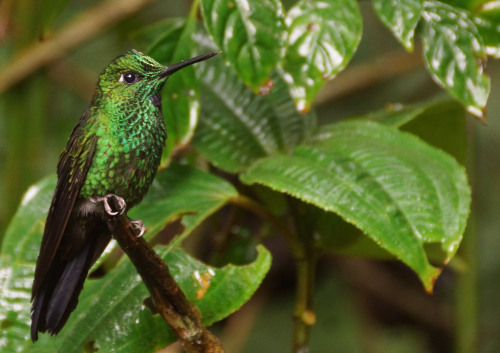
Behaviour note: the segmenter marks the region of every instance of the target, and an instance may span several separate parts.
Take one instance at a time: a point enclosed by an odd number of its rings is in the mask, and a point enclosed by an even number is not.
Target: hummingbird
[[[162,112],[160,93],[168,77],[180,69],[207,59],[218,53],[214,52],[201,55],[166,67],[135,49],[115,58],[100,75],[90,104],[77,123],[59,159],[57,167],[58,180],[47,217],[39,255],[37,260],[32,290],[31,337],[33,342],[37,341],[39,332],[48,332],[53,335],[59,333],[76,307],[85,280],[91,267],[104,251],[112,236],[106,225],[106,214],[99,202],[107,194],[115,194],[125,201],[128,208],[138,204],[144,197],[156,174],[167,136],[164,116]]]

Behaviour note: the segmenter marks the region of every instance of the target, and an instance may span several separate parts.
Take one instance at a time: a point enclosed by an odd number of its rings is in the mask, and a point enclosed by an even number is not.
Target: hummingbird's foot
[[[113,194],[108,194],[104,196],[103,202],[106,213],[111,216],[120,215],[121,215],[125,212],[126,208],[126,204],[125,200],[121,197],[117,195]]]
[[[142,237],[145,232],[146,228],[143,223],[142,220],[130,220],[130,224],[132,229],[135,233],[137,238]]]
[[[126,208],[126,204],[125,200],[121,197],[117,195],[109,193],[103,196],[97,195],[99,196],[92,196],[89,201],[96,203],[103,202],[104,208],[106,213],[111,216],[121,215],[125,212]]]

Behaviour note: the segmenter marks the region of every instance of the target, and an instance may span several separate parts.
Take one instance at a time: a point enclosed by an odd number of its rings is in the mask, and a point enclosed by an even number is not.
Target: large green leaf
[[[413,51],[413,40],[415,29],[420,19],[420,17],[423,7],[423,0],[374,0],[373,5],[376,13],[383,23],[390,29],[401,44],[409,51]]]
[[[279,63],[282,44],[282,33],[284,29],[283,19],[285,18],[280,0],[237,0],[233,1],[219,0],[201,0],[201,7],[206,26],[210,34],[243,81],[256,92],[266,90],[268,80],[271,69]]]
[[[451,259],[459,246],[469,212],[470,194],[465,171],[452,157],[424,143],[416,137],[382,125],[363,121],[351,121],[323,127],[318,133],[314,146],[298,146],[292,156],[280,155],[262,159],[240,177],[244,183],[259,183],[281,192],[285,192],[325,210],[334,212],[359,228],[381,247],[405,263],[417,273],[427,290],[432,290],[433,282],[441,271],[429,264],[423,245],[429,243],[438,243],[445,254],[445,263]]]
[[[316,95],[325,82],[333,77],[346,66],[353,55],[361,39],[362,21],[356,0],[301,0],[293,7],[289,11],[286,17],[286,22],[288,33],[285,58],[282,66],[284,78],[289,86],[290,92],[296,103],[297,110],[303,112],[309,111],[311,105]]]
[[[200,65],[202,115],[193,142],[194,146],[199,149],[206,158],[215,165],[230,172],[237,172],[245,169],[258,159],[275,153],[289,151],[297,144],[305,140],[311,133],[315,125],[316,119],[314,114],[300,114],[295,111],[293,102],[287,93],[286,86],[278,76],[272,76],[274,87],[270,94],[263,96],[256,95],[238,79],[234,72],[224,64],[221,57],[211,59],[211,65]],[[203,42],[205,37],[200,37],[199,42]]]
[[[102,279],[88,281],[80,298],[80,303],[65,327],[57,337],[43,336],[37,344],[32,346],[31,353],[57,348],[62,352],[81,352],[81,345],[92,341],[94,346],[105,352],[155,352],[159,348],[176,341],[175,337],[159,315],[155,315],[143,304],[143,300],[148,297],[148,292],[132,264],[127,260],[121,262],[114,270]],[[155,247],[156,252],[169,266],[172,273],[189,300],[195,304],[200,311],[203,323],[209,325],[227,316],[236,310],[252,296],[270,267],[270,254],[261,245],[258,258],[252,263],[244,266],[229,265],[222,268],[210,267],[194,259],[181,250],[170,247]]]
[[[30,333],[31,287],[34,274],[34,269],[40,246],[45,220],[56,183],[55,177],[49,177],[30,187],[24,196],[21,204],[16,213],[5,234],[0,255],[0,349],[3,353],[20,352],[30,343]]]
[[[130,262],[125,258],[120,264],[102,279],[86,282],[77,311],[72,315],[64,330],[57,338],[43,335],[32,350],[37,352],[54,351],[61,344],[69,344],[74,351],[82,351],[77,342],[83,343],[95,339],[106,352],[112,343],[118,351],[128,352],[128,345],[142,345],[152,351],[159,344],[165,344],[170,336],[160,319],[151,315],[141,304],[147,293]],[[29,338],[31,285],[47,212],[55,185],[55,177],[52,176],[31,187],[26,194],[6,233],[0,259],[0,326],[1,332],[0,347],[3,352],[23,351],[32,346]],[[147,228],[146,236],[150,238],[163,228],[167,222],[176,216],[189,212],[183,219],[186,235],[203,220],[237,194],[235,189],[224,180],[191,167],[173,163],[167,170],[160,172],[143,203],[128,214],[132,217],[143,220]],[[246,301],[257,287],[269,266],[269,254],[262,248],[259,257],[253,264],[242,267],[227,266],[221,269],[212,269],[193,259],[175,247],[181,240],[177,240],[168,248],[158,248],[158,252],[167,262],[191,298],[204,294],[203,299],[196,302],[208,324],[235,310]],[[213,277],[206,278],[210,286],[206,293],[198,291],[197,274],[215,273]],[[128,336],[121,335],[127,329]]]
[[[167,147],[164,151],[162,159],[162,166],[168,164],[171,154],[175,148],[189,143],[193,135],[198,121],[200,108],[199,103],[199,86],[195,76],[195,67],[191,66],[178,71],[168,79],[162,91],[162,106],[166,121],[168,137],[167,142]],[[196,46],[191,38],[197,27],[196,21],[189,16],[184,23],[177,19],[171,19],[164,21],[166,30],[149,47],[147,51],[149,55],[159,60],[166,65],[182,61],[199,54],[194,52]]]
[[[486,104],[490,88],[490,81],[483,71],[483,61],[485,57],[485,48],[481,37],[476,27],[469,17],[467,12],[436,1],[425,1],[422,16],[425,24],[422,36],[426,65],[436,82],[443,86],[449,93],[464,104],[470,112],[480,118],[484,118],[483,110]]]

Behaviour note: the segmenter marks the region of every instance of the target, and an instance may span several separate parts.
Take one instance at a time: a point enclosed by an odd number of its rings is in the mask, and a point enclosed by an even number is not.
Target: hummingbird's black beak
[[[182,61],[178,63],[170,65],[164,67],[164,69],[159,75],[159,77],[166,77],[171,75],[177,71],[183,68],[193,64],[196,63],[206,60],[220,53],[220,51],[218,52],[214,52],[208,53],[194,57],[190,59]]]

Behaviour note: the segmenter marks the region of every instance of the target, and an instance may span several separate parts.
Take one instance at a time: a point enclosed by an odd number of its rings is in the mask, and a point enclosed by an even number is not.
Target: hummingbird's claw
[[[138,238],[142,237],[145,232],[146,228],[143,223],[142,220],[130,220],[130,224],[134,232],[136,233],[136,237]]]
[[[126,207],[126,203],[124,199],[121,197],[117,195],[113,194],[108,194],[104,196],[103,202],[106,213],[111,216],[122,215],[125,211]]]
[[[125,211],[126,207],[126,203],[124,199],[117,195],[109,193],[103,196],[97,195],[99,196],[92,196],[90,199],[91,202],[97,203],[102,202],[106,213],[110,216],[122,215]]]

